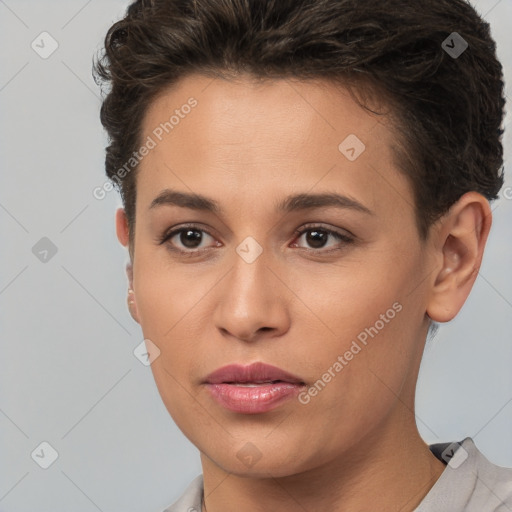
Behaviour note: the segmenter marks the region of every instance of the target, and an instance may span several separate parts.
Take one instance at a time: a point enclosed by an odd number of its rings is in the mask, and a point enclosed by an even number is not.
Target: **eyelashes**
[[[197,241],[200,245],[204,240],[204,233],[215,241],[215,237],[204,228],[194,224],[188,224],[177,227],[165,232],[158,240],[159,245],[166,244],[169,250],[176,254],[182,255],[186,257],[196,256],[216,247],[213,246],[199,247],[187,247],[184,243],[190,242],[193,246]],[[343,250],[346,246],[355,242],[355,238],[347,233],[343,233],[317,224],[311,224],[294,231],[294,236],[300,238],[307,233],[311,233],[314,237],[306,243],[312,243],[328,241],[331,237],[339,243],[334,248],[326,249],[323,247],[298,247],[299,250],[304,250],[311,253],[318,254],[331,253],[335,251]],[[182,248],[176,246],[171,240],[176,237]],[[183,238],[183,234],[187,234],[191,236],[188,242]],[[294,242],[293,246],[297,248],[297,243]]]
[[[340,245],[353,243],[355,241],[353,236],[339,232],[335,230],[327,228],[317,225],[307,226],[295,231],[294,234],[298,237],[300,237],[306,233],[321,233],[330,237],[334,238],[343,244]],[[317,247],[310,250],[316,251]],[[325,249],[321,248],[324,253]]]
[[[170,240],[179,234],[188,232],[205,233],[212,238],[214,238],[208,231],[196,225],[191,224],[179,227],[165,233],[161,238],[159,243],[161,244],[167,243],[169,249],[176,252],[181,253],[188,255],[193,255],[199,252],[204,252],[204,248],[202,249],[193,248],[192,250],[185,250],[177,248],[172,244],[171,245]],[[197,239],[199,237],[194,237]]]

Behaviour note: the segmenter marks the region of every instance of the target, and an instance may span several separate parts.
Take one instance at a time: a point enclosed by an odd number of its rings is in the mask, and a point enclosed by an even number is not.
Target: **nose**
[[[233,267],[223,281],[218,291],[217,304],[214,314],[214,321],[217,328],[222,332],[223,336],[247,342],[253,342],[282,335],[289,329],[290,319],[286,300],[292,295],[283,282],[287,282],[285,276],[279,276],[279,266],[272,265],[264,251],[255,261],[249,263],[236,254]]]

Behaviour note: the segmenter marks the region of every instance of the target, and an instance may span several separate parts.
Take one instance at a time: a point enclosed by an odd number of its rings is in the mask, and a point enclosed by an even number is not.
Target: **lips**
[[[212,398],[223,407],[233,412],[249,414],[263,413],[276,408],[292,397],[297,396],[305,383],[300,378],[277,367],[259,362],[248,366],[238,365],[230,365],[220,368],[209,375],[205,382]]]
[[[246,366],[235,364],[225,366],[213,372],[206,378],[206,382],[212,384],[219,384],[223,383],[234,384],[256,384],[271,383],[279,381],[295,384],[305,384],[300,378],[277,367],[263,363],[259,362]]]

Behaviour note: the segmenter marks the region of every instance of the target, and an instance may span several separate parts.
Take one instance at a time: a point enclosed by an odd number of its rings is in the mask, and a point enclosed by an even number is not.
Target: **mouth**
[[[265,384],[273,384],[281,382],[285,382],[286,381],[274,380],[272,381],[267,381],[247,382],[239,382],[235,381],[231,382],[223,382],[226,384],[231,384],[236,385],[240,387],[258,387]]]
[[[246,366],[239,364],[232,364],[219,368],[207,376],[206,383],[215,384],[221,384],[254,385],[271,384],[281,382],[296,384],[305,384],[301,378],[275,366],[260,362],[257,362]]]
[[[233,412],[248,414],[258,414],[270,411],[283,404],[291,398],[297,395],[306,384],[301,378],[274,366],[259,362],[246,366],[235,364],[225,366],[211,373],[204,382],[212,397],[216,403]]]

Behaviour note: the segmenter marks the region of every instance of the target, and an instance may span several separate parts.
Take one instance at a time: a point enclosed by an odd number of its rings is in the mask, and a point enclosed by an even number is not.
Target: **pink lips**
[[[247,366],[234,364],[222,367],[210,374],[206,379],[205,383],[213,398],[221,405],[234,412],[253,414],[265,412],[274,409],[284,401],[297,395],[305,384],[300,378],[276,367],[258,362]]]

